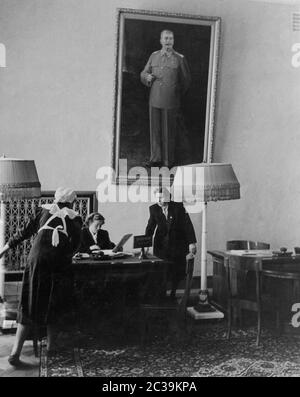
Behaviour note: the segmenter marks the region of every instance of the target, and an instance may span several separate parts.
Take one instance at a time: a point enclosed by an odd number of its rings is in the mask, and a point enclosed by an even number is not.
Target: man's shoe
[[[17,367],[17,366],[21,366],[22,364],[22,363],[19,358],[19,355],[15,354],[14,355],[10,355],[8,358],[8,361],[10,365]]]
[[[163,163],[159,162],[148,161],[144,163],[144,166],[148,168],[155,167],[160,167],[163,165],[161,164]]]
[[[52,350],[47,350],[47,357],[50,358],[54,357],[58,355],[58,350],[56,349],[50,349]]]
[[[174,164],[176,163],[171,163],[173,164],[164,164],[163,166],[169,169],[172,169],[174,167],[178,167]]]

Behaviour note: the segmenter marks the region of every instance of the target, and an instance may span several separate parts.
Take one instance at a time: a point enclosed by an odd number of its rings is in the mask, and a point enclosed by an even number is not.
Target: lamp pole
[[[199,303],[202,304],[207,304],[208,302],[207,278],[207,252],[206,254],[207,248],[207,202],[204,202],[202,213],[202,223],[201,246],[201,285],[199,295]]]
[[[4,201],[0,199],[0,249],[4,248],[5,242],[5,223],[6,209],[6,205]],[[4,299],[4,295],[5,275],[5,266],[4,268],[5,260],[5,256],[3,256],[0,260],[0,302],[2,298],[3,301]]]

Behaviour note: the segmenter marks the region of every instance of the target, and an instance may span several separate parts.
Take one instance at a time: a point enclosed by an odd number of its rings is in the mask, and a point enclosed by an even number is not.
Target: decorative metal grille
[[[48,192],[43,194],[40,199],[13,200],[6,202],[6,228],[5,233],[6,241],[17,232],[18,229],[22,228],[31,217],[34,217],[37,207],[46,204],[52,203],[54,199],[54,192]],[[22,270],[25,266],[27,257],[31,247],[34,236],[30,240],[26,240],[14,249],[9,250],[6,256],[5,260],[6,270],[11,271]],[[95,195],[89,192],[84,194],[77,193],[77,198],[74,209],[81,215],[84,221],[88,214],[95,211]]]

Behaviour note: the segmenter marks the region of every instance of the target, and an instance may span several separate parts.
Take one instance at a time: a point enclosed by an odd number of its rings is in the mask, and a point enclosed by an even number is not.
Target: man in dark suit
[[[145,234],[152,237],[155,231],[153,247],[153,252],[157,257],[171,261],[168,277],[172,284],[171,291],[171,297],[175,297],[177,287],[180,280],[184,278],[186,263],[186,256],[188,252],[196,254],[196,239],[193,226],[189,216],[186,212],[182,203],[171,201],[171,197],[169,191],[165,188],[159,188],[154,192],[158,203],[149,207],[150,215]]]
[[[86,220],[87,227],[82,229],[81,237],[81,241],[79,249],[79,252],[89,253],[95,250],[99,250],[112,249],[116,246],[114,243],[110,241],[109,234],[106,230],[102,230],[101,228],[105,221],[104,217],[98,213],[91,213]]]

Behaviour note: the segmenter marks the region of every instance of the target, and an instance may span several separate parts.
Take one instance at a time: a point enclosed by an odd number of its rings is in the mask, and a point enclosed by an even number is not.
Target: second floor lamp
[[[207,203],[211,201],[218,201],[240,199],[240,185],[234,172],[231,164],[223,163],[200,163],[177,167],[173,185],[174,200],[183,202],[191,206],[192,212],[202,212],[201,249],[201,285],[197,305],[187,309],[195,319],[222,318],[224,315],[213,307],[209,302],[209,296],[207,286]]]
[[[3,248],[5,244],[6,216],[6,203],[10,200],[35,198],[41,196],[41,187],[34,161],[32,160],[26,160],[11,158],[7,158],[3,155],[0,159],[0,248]],[[0,261],[0,299],[4,297],[4,291],[5,271],[4,266],[5,260],[4,256]]]

